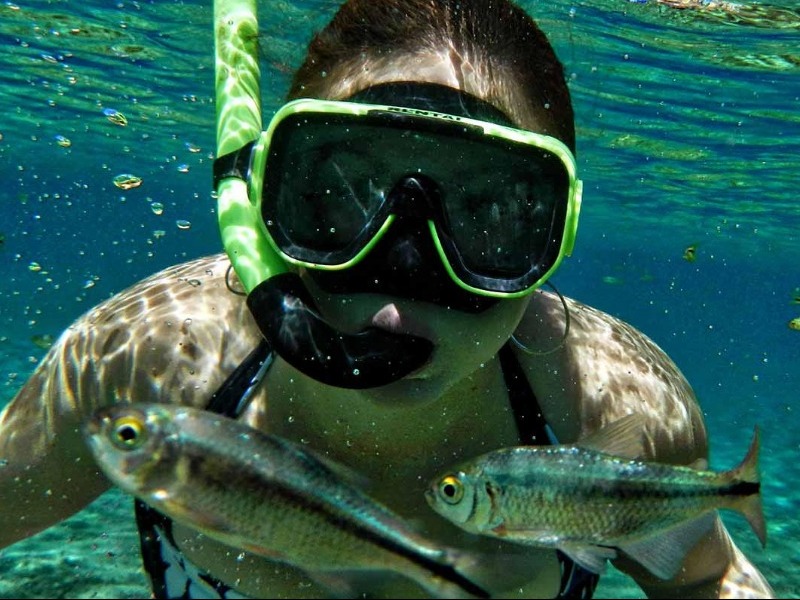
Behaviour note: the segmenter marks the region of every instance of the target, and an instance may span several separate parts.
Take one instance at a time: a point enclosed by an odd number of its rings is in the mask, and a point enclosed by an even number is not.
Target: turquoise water
[[[764,496],[770,540],[764,551],[738,515],[725,518],[737,542],[771,582],[780,598],[800,595],[799,457],[800,333],[787,326],[800,312],[800,225],[796,193],[800,166],[800,11],[792,3],[720,5],[696,2],[696,9],[679,9],[653,1],[523,2],[551,38],[569,73],[578,129],[578,162],[586,189],[576,250],[554,280],[563,292],[630,321],[660,344],[686,374],[700,398],[711,434],[713,468],[728,468],[743,458],[755,423],[762,427]],[[11,398],[44,353],[47,336],[56,336],[77,316],[105,298],[165,266],[221,250],[211,194],[211,154],[214,142],[213,57],[210,2],[115,2],[88,0],[0,3],[0,207],[0,266],[0,407]],[[114,492],[66,523],[0,553],[0,597],[135,597],[145,593],[127,499]],[[337,1],[282,1],[261,4],[264,112],[277,108],[309,37],[335,12]],[[601,597],[642,595],[623,575],[611,574],[598,589]],[[141,186],[123,191],[112,182],[121,173],[141,177]],[[127,116],[124,128],[107,119],[108,108]],[[686,247],[697,246],[694,263],[683,258]]]

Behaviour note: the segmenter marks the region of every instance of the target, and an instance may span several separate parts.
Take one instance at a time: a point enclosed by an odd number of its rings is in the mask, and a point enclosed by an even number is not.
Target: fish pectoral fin
[[[651,536],[637,541],[620,545],[620,549],[659,578],[666,580],[672,579],[676,575],[689,551],[713,528],[717,515],[714,511]]]
[[[312,571],[304,571],[310,580],[325,590],[329,596],[335,598],[349,598],[357,596],[357,592],[356,587],[345,572],[321,571],[316,570]]]
[[[459,551],[454,555],[454,566],[457,571],[485,590],[491,593],[491,597],[502,598],[515,597],[519,589],[530,583],[532,560],[525,547],[508,545],[512,549],[500,552],[494,551],[489,552]]]
[[[644,428],[645,418],[639,414],[631,414],[609,424],[588,436],[577,441],[575,446],[585,449],[630,459],[638,459],[644,455]]]
[[[485,525],[485,529],[492,531],[495,535],[504,536],[506,533],[505,520],[502,516],[496,515]]]
[[[373,482],[364,474],[357,471],[353,468],[337,461],[332,458],[304,448],[305,452],[312,454],[332,473],[337,477],[361,491],[367,491],[373,487]]]
[[[574,543],[561,543],[556,547],[572,559],[576,563],[585,569],[593,573],[600,574],[604,573],[607,561],[617,558],[617,552],[612,548],[607,547]]]

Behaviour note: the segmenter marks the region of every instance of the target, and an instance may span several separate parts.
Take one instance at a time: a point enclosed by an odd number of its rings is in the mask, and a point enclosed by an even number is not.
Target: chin
[[[377,404],[395,407],[414,407],[433,402],[442,397],[446,391],[448,387],[440,377],[427,377],[412,374],[388,385],[360,390],[361,394]]]

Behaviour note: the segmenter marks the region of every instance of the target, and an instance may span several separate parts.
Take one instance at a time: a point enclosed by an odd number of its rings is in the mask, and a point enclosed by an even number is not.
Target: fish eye
[[[114,421],[111,435],[111,439],[115,446],[123,450],[132,450],[137,448],[145,441],[146,435],[142,420],[133,416],[126,416],[118,418]]]
[[[464,486],[458,477],[452,475],[448,475],[441,480],[438,487],[439,491],[439,494],[445,502],[452,505],[460,502],[464,495]]]

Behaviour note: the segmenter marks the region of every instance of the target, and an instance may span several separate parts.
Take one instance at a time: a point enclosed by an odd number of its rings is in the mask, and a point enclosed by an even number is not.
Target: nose
[[[436,208],[442,205],[442,191],[438,184],[431,178],[423,174],[410,174],[401,178],[390,191],[387,197],[388,202],[392,205],[394,214],[398,216],[417,218],[424,221],[433,217]]]
[[[389,192],[387,199],[392,206],[395,219],[385,237],[379,245],[383,248],[385,267],[395,278],[404,279],[406,285],[422,280],[433,281],[448,277],[437,254],[427,222],[433,215],[433,208],[441,199],[440,189],[432,179],[422,174],[404,175]]]
[[[497,299],[476,295],[462,289],[450,278],[436,248],[428,223],[441,209],[442,192],[438,185],[430,178],[422,174],[410,174],[400,179],[387,195],[395,218],[382,238],[359,263],[346,270],[333,272],[313,271],[311,275],[323,289],[335,292],[374,292],[430,302],[469,312],[480,312],[495,304]]]
[[[403,233],[389,250],[387,259],[389,267],[394,270],[398,269],[410,272],[419,269],[423,264],[423,256],[419,248],[419,244],[425,242],[418,239],[424,236],[420,233],[413,232],[411,233]]]

